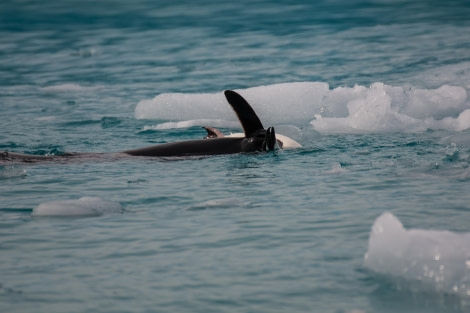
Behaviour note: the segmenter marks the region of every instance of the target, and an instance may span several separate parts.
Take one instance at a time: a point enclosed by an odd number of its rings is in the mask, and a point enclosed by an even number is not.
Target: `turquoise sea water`
[[[300,142],[303,148],[267,153],[234,155],[170,161],[148,158],[60,163],[0,163],[0,312],[466,312],[470,312],[470,246],[465,239],[470,231],[470,38],[470,4],[466,1],[264,1],[43,1],[7,1],[0,3],[0,150],[41,155],[67,152],[113,152],[156,144],[204,137],[203,125],[216,126],[226,133],[239,131],[235,117],[221,95],[224,89],[237,89],[253,106],[263,123]],[[383,250],[368,249],[375,220],[386,210],[398,218],[406,229],[424,231],[413,243],[392,236]],[[57,209],[61,217],[42,217],[41,208]],[[365,263],[365,255],[384,258],[377,267]],[[425,273],[412,275],[406,259]],[[421,250],[431,244],[431,259]],[[444,279],[427,268],[439,267]],[[90,213],[88,217],[75,217],[72,212]]]

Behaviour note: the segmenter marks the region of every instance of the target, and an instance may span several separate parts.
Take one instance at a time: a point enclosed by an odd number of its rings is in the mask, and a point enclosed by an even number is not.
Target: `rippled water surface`
[[[6,0],[0,6],[0,151],[52,156],[69,152],[114,152],[157,144],[205,137],[203,126],[215,126],[225,133],[241,131],[235,116],[222,96],[224,89],[235,89],[251,103],[263,123],[303,144],[301,148],[270,152],[172,160],[149,158],[83,159],[72,162],[16,162],[0,159],[0,312],[470,312],[470,265],[469,244],[464,240],[470,231],[470,97],[470,5],[465,1],[428,2],[422,1],[317,1],[309,4],[299,1],[156,1],[84,1],[46,2]],[[386,211],[397,217],[410,236],[388,238],[387,245],[376,251],[369,246],[373,224],[385,234],[399,223],[373,223]],[[371,267],[363,260],[366,253],[383,261]],[[451,287],[442,288],[442,280]]]

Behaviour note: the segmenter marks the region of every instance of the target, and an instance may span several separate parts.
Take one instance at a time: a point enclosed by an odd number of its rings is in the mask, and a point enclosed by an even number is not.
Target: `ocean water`
[[[241,131],[235,116],[224,99],[222,90],[235,89],[251,103],[263,123],[303,144],[302,148],[254,154],[241,154],[177,160],[146,158],[72,162],[0,163],[0,312],[324,312],[347,313],[382,312],[470,312],[470,36],[469,1],[414,1],[402,0],[342,1],[163,1],[3,1],[0,7],[0,151],[45,155],[69,152],[111,152],[206,136],[201,126],[216,126],[225,133]]]

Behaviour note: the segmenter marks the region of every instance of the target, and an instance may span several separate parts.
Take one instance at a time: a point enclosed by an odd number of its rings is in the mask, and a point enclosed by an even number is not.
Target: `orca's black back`
[[[255,149],[247,146],[242,143],[247,140],[244,138],[212,138],[214,139],[191,140],[157,145],[138,149],[124,151],[122,152],[130,155],[141,156],[170,157],[197,156],[223,154],[229,154],[255,151]]]

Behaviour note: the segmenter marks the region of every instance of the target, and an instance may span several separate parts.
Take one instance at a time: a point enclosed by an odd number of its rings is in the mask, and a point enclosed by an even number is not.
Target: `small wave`
[[[55,93],[56,92],[83,92],[94,91],[98,90],[102,88],[101,86],[83,86],[79,84],[71,83],[66,83],[64,84],[54,85],[41,88],[42,91]]]
[[[364,258],[366,266],[377,273],[399,282],[404,281],[416,288],[457,295],[466,297],[470,297],[470,233],[456,233],[448,231],[423,230],[415,229],[406,230],[397,218],[387,211],[381,215],[373,224],[369,240],[368,250]]]
[[[363,133],[386,132],[421,132],[427,130],[444,130],[461,132],[470,128],[470,102],[464,87],[448,85],[443,85],[435,89],[423,89],[405,86],[392,86],[377,82],[368,87],[362,86],[329,88],[328,84],[320,82],[296,82],[254,87],[238,91],[247,99],[265,125],[287,124],[303,127],[310,125],[317,131],[323,133]],[[139,119],[150,119],[169,120],[174,122],[159,124],[161,128],[170,127],[187,127],[185,125],[195,125],[196,121],[236,121],[236,117],[230,108],[221,92],[214,94],[196,94],[164,93],[153,98],[140,101],[135,108],[135,117]]]
[[[188,210],[193,210],[198,211],[196,210],[217,209],[223,209],[236,208],[245,207],[245,203],[242,201],[238,199],[234,198],[227,198],[225,199],[219,199],[209,200],[192,206],[187,209]]]
[[[15,165],[6,165],[4,166],[0,165],[0,180],[8,179],[23,178],[27,176],[26,170],[21,167],[19,167]]]
[[[323,172],[326,174],[333,175],[337,175],[342,174],[347,172],[347,170],[339,164],[334,164],[331,169],[327,171]]]
[[[116,117],[108,116],[104,116],[106,117],[102,117],[100,121],[102,129],[103,128],[111,128],[119,125],[122,121],[120,118]]]
[[[122,212],[122,206],[118,203],[103,200],[97,197],[83,197],[79,199],[65,200],[57,200],[43,203],[33,209],[32,216],[39,217],[85,217],[100,216],[107,213],[118,213]]]
[[[47,122],[49,122],[54,120],[58,117],[54,116],[41,116],[43,117],[39,117],[35,118],[36,121]]]

